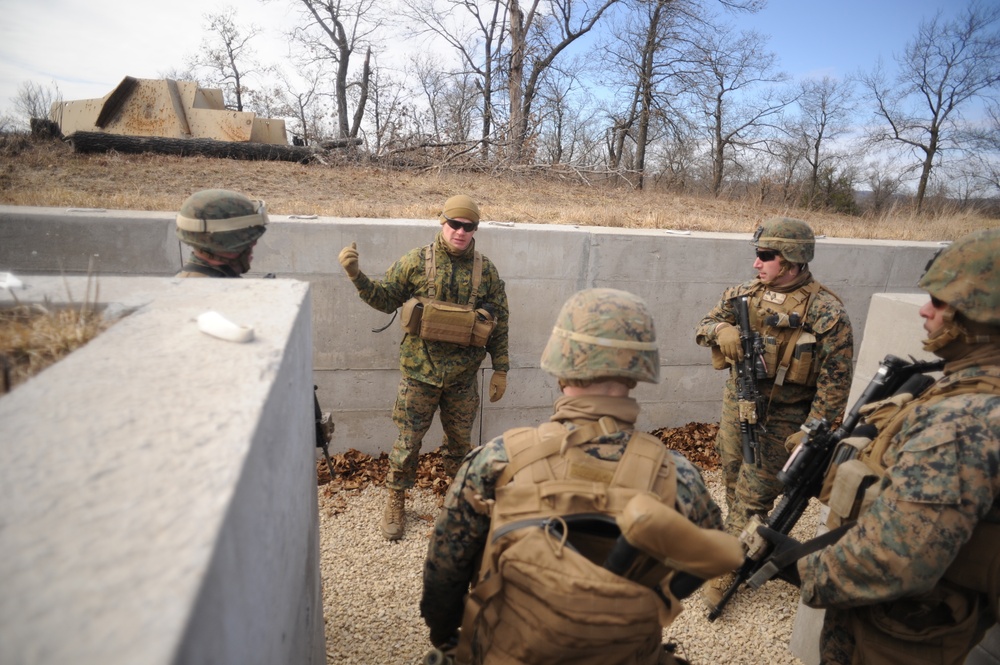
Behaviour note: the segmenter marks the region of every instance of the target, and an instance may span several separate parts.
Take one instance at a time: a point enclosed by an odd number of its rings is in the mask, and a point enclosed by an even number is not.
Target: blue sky
[[[893,53],[901,54],[907,42],[916,37],[921,20],[928,20],[941,10],[945,21],[957,15],[969,4],[960,0],[842,0],[836,2],[824,2],[820,0],[768,0],[766,9],[754,15],[731,19],[739,28],[755,30],[768,36],[770,49],[779,56],[781,68],[795,78],[828,76],[842,78],[861,70],[872,70],[880,55],[886,65],[893,65]]]
[[[111,91],[125,75],[153,79],[166,70],[182,67],[185,57],[196,51],[204,35],[204,12],[216,11],[226,3],[222,0],[169,0],[163,3],[131,0],[0,0],[0,97],[0,113],[10,108],[19,85],[27,79],[46,86],[57,83],[65,100],[100,97]],[[756,15],[732,19],[739,27],[753,29],[770,36],[770,49],[778,54],[782,68],[795,77],[829,75],[842,78],[860,68],[870,69],[881,54],[887,64],[916,34],[920,21],[943,9],[948,17],[955,15],[966,3],[944,0],[843,0],[834,3],[815,0],[768,0],[768,7]],[[267,3],[247,0],[228,3],[238,6],[239,21],[258,23],[265,31],[256,43],[261,60],[274,62],[285,58],[287,50],[280,33],[297,17],[294,0],[272,0]]]

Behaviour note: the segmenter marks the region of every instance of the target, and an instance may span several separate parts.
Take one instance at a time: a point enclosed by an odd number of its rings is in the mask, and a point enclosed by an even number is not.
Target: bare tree
[[[491,139],[496,123],[495,97],[497,93],[498,68],[502,45],[507,36],[506,24],[507,14],[506,0],[445,0],[439,3],[432,0],[404,0],[408,17],[414,22],[410,30],[415,34],[433,34],[443,39],[458,54],[461,70],[454,75],[460,80],[470,74],[476,77],[476,85],[480,99],[481,123],[479,137],[482,145],[481,156],[484,161],[489,159]],[[422,80],[425,89],[429,72],[425,66]]]
[[[811,207],[820,189],[820,174],[822,170],[833,166],[840,154],[831,146],[840,138],[849,132],[851,118],[856,108],[851,83],[825,77],[818,80],[806,80],[801,82],[798,102],[799,114],[790,125],[789,131],[801,145],[803,157],[809,168],[808,185],[805,204]]]
[[[508,76],[508,97],[510,112],[510,136],[511,156],[517,163],[527,160],[526,146],[531,131],[530,122],[533,107],[543,77],[559,55],[574,42],[590,32],[608,9],[620,0],[597,0],[592,6],[584,0],[546,0],[543,8],[541,0],[529,0],[525,8],[519,0],[508,0],[510,44]]]
[[[692,98],[703,119],[702,125],[710,146],[711,172],[711,192],[717,197],[721,192],[728,165],[739,168],[739,150],[765,149],[770,138],[768,133],[776,131],[783,111],[795,98],[775,87],[789,78],[776,69],[776,54],[766,50],[766,38],[752,30],[735,34],[730,27],[718,27],[703,32],[699,40],[691,44],[687,60],[691,70],[682,74],[688,80]]]
[[[247,92],[246,84],[248,76],[257,72],[260,66],[256,63],[250,41],[261,33],[261,28],[255,24],[242,25],[237,22],[236,9],[230,6],[217,13],[205,15],[206,30],[210,35],[202,42],[202,51],[192,57],[187,65],[194,70],[206,70],[210,82],[221,87],[228,98],[229,107],[242,112]]]
[[[298,0],[306,18],[306,24],[293,32],[294,38],[306,48],[309,59],[316,63],[331,62],[335,73],[334,94],[339,133],[341,138],[357,138],[369,96],[373,39],[382,26],[382,21],[376,10],[377,0]],[[360,74],[354,81],[350,80],[352,57],[360,53],[364,53]],[[350,108],[352,100],[354,110],[352,115]],[[355,88],[352,95],[349,88]]]
[[[869,139],[872,144],[894,143],[917,155],[920,173],[916,196],[916,209],[921,211],[933,169],[942,162],[944,152],[963,149],[961,128],[963,111],[975,99],[996,99],[1000,77],[1000,33],[995,29],[1000,17],[1000,5],[986,7],[973,2],[954,21],[944,22],[940,12],[931,19],[921,23],[916,38],[906,46],[904,54],[896,59],[900,72],[892,83],[888,82],[881,63],[870,73],[861,78],[874,104],[876,116],[881,124],[872,128]]]
[[[57,85],[53,83],[52,87],[48,88],[33,81],[24,81],[20,85],[16,96],[11,99],[15,113],[26,121],[33,119],[47,119],[54,103],[61,101],[62,97]]]

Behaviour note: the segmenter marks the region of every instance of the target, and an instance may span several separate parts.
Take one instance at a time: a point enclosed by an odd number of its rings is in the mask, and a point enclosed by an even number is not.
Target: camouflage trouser
[[[471,450],[471,430],[478,412],[479,400],[477,381],[478,373],[474,372],[466,378],[439,388],[404,376],[401,380],[392,416],[400,432],[389,456],[389,468],[385,486],[390,489],[408,489],[414,485],[422,440],[432,422],[435,411],[440,407],[440,420],[444,433],[441,451],[447,469],[453,477],[464,457]]]
[[[762,466],[743,463],[742,439],[740,434],[736,396],[732,380],[728,380],[725,388],[720,428],[714,444],[721,460],[726,493],[727,514],[725,528],[728,533],[739,535],[750,516],[755,514],[763,516],[770,512],[783,487],[777,476],[789,456],[784,446],[785,439],[798,430],[808,414],[809,404],[783,405],[772,405],[767,414],[766,431],[758,431],[759,446],[757,453]]]
[[[821,663],[828,664],[844,663],[848,664],[852,662],[852,655],[855,650],[855,640],[851,631],[848,610],[830,608],[825,611],[820,640]]]

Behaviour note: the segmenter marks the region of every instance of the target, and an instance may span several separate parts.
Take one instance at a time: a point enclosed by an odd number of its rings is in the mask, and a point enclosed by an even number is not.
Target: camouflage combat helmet
[[[997,266],[1000,255],[1000,229],[989,229],[971,233],[956,241],[939,252],[931,262],[919,282],[919,287],[927,291],[930,295],[951,306],[970,320],[989,325],[1000,326],[1000,271]]]
[[[815,238],[813,231],[804,221],[785,217],[774,217],[767,220],[762,226],[758,227],[753,239],[754,246],[759,249],[770,249],[778,251],[784,259],[792,263],[803,264],[809,263],[814,256]]]
[[[210,189],[192,194],[182,205],[176,217],[176,234],[182,242],[213,253],[224,252],[240,252],[254,244],[265,232],[268,219],[264,202],[252,200],[240,193],[221,189]]]
[[[636,295],[616,289],[596,288],[579,291],[563,305],[541,359],[541,368],[559,379],[588,380],[617,377],[654,383],[659,381],[659,355],[653,320],[646,303]]]

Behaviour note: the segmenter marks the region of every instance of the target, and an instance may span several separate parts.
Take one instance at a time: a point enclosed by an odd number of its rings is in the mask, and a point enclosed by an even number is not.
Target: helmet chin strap
[[[998,342],[998,335],[982,334],[973,334],[956,320],[956,310],[949,304],[942,315],[943,325],[923,341],[923,349],[947,360],[956,357],[971,346]]]

